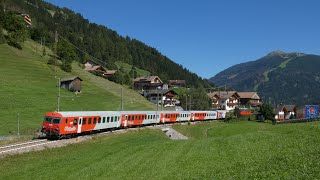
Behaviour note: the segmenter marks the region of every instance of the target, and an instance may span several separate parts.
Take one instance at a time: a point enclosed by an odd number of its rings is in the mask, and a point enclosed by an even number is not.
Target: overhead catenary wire
[[[93,62],[98,64],[102,63],[112,65],[110,66],[116,67],[117,70],[119,70],[119,69],[116,65],[108,63],[102,60],[91,55],[77,46],[72,43],[68,40],[56,32],[56,36],[60,38],[65,41],[78,50],[83,53],[87,55],[91,58],[95,60],[92,60]],[[128,99],[130,98],[124,98],[123,97],[122,102],[124,102],[124,99],[127,99],[132,102],[137,102],[141,103],[141,101],[139,101],[134,98]],[[121,67],[124,69],[131,69],[129,68]],[[123,106],[123,105],[120,105],[122,110]],[[97,61],[101,63],[99,63],[95,62]],[[58,39],[55,40],[58,41]]]

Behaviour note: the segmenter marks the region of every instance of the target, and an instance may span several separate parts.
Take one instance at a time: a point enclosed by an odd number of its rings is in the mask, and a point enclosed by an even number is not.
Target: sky
[[[137,39],[156,49],[175,62],[204,78],[209,78],[229,67],[237,64],[258,59],[275,50],[281,50],[285,52],[301,52],[309,54],[320,54],[320,1],[315,0],[194,0],[81,0],[45,0],[60,7],[66,7],[80,14],[91,22],[103,25],[117,32],[121,35]]]

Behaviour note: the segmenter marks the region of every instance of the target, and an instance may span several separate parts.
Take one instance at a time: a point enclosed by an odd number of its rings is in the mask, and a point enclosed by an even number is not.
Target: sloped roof
[[[237,92],[235,91],[213,91],[215,92],[207,93],[210,98],[215,97],[213,96],[217,96],[221,99],[227,99],[234,95],[235,94],[237,96],[239,96]]]
[[[157,76],[143,76],[141,77],[136,77],[138,78],[134,79],[134,82],[145,81],[150,82],[157,78],[159,79],[161,83],[162,83],[161,79]]]
[[[84,68],[86,69],[84,70],[91,71],[95,71],[101,68],[103,71],[106,71],[105,68],[104,68],[101,66],[90,66],[92,67],[88,66]]]
[[[72,81],[78,78],[80,81],[84,81],[82,79],[76,76],[72,77],[66,78],[64,78],[59,81],[61,82]]]
[[[292,112],[294,111],[294,108],[296,108],[296,105],[281,105],[275,109],[275,111],[277,114],[281,111],[283,111],[283,109],[287,109],[285,110]]]
[[[177,95],[177,94],[174,90],[166,89],[161,89],[159,90],[153,90],[149,91],[148,95],[149,94],[168,94],[166,93],[170,92],[175,95]]]
[[[169,80],[169,84],[173,84],[171,83],[176,84],[184,84],[187,82],[184,80]]]
[[[236,92],[239,94],[240,98],[253,99],[253,98],[257,99],[261,99],[260,98],[257,94],[257,92]],[[257,97],[254,97],[255,96]]]

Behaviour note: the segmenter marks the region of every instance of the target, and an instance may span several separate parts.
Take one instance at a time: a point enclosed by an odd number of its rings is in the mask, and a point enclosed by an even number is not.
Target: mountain
[[[45,40],[46,45],[52,49],[55,47],[55,32],[58,32],[58,48],[60,42],[67,41],[77,46],[73,48],[76,54],[75,60],[82,62],[91,60],[110,69],[118,69],[116,63],[123,62],[145,70],[150,72],[154,75],[158,76],[165,82],[171,79],[181,79],[186,80],[188,86],[195,87],[201,86],[206,87],[211,87],[207,80],[203,79],[196,74],[192,72],[163,55],[156,49],[145,44],[139,40],[121,36],[115,31],[104,26],[92,23],[85,19],[78,13],[76,13],[66,8],[60,8],[49,3],[39,0],[2,0],[0,7],[0,11],[12,11],[19,14],[29,14],[32,20],[32,25],[29,31],[31,39],[38,42]],[[88,54],[84,53],[83,51],[87,52]],[[1,16],[0,21],[1,24]]]
[[[225,85],[239,91],[257,91],[264,101],[274,104],[285,103],[289,104],[291,103],[300,105],[307,104],[320,104],[320,72],[318,67],[320,67],[320,56],[316,55],[299,53],[287,53],[280,51],[275,51],[257,60],[235,65],[221,72],[208,80],[210,81],[218,86]]]

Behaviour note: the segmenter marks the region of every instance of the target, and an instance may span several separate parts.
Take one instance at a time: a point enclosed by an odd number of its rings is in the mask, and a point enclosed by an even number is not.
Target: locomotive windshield
[[[45,122],[56,124],[60,124],[61,119],[59,118],[45,117],[44,119],[44,123]]]
[[[52,120],[52,117],[45,117],[44,120],[44,122],[49,122],[49,124]]]
[[[55,124],[60,124],[60,120],[62,119],[54,118],[56,119],[53,119],[52,123]]]

